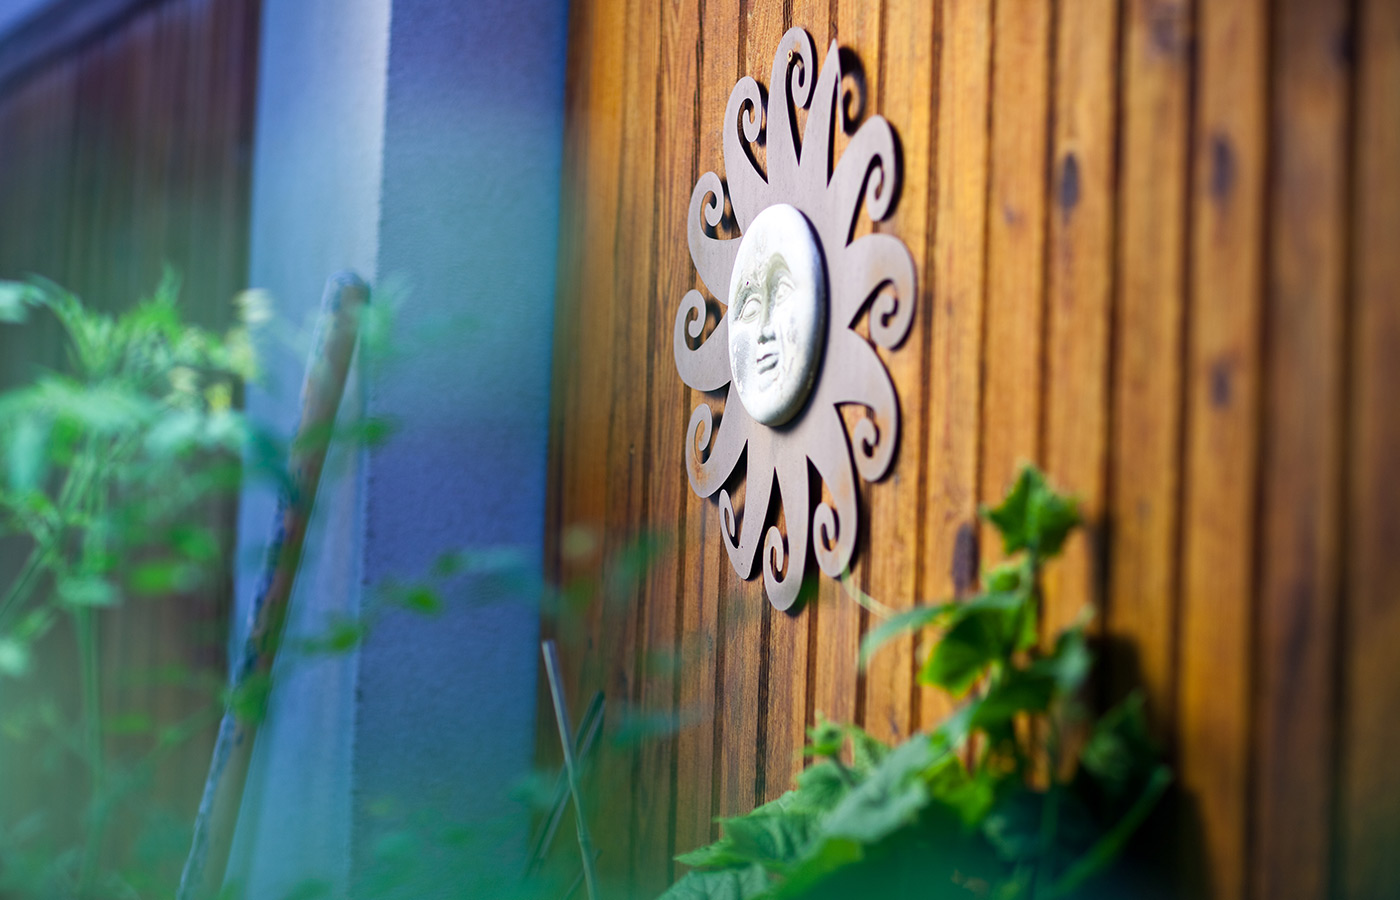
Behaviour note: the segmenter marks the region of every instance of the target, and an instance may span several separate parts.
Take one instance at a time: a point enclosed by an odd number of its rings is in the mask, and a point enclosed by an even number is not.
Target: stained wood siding
[[[887,739],[936,723],[949,704],[913,683],[920,648],[907,639],[858,674],[855,647],[870,618],[825,577],[792,613],[771,611],[758,582],[737,580],[721,548],[717,505],[689,492],[681,454],[687,417],[699,398],[681,384],[670,355],[672,321],[683,292],[701,288],[685,247],[687,201],[700,173],[722,170],[721,121],[731,87],[744,74],[766,83],[777,38],[793,24],[851,49],[863,66],[868,106],[899,131],[906,181],[894,215],[875,229],[900,235],[917,260],[921,291],[915,329],[901,351],[881,354],[898,388],[905,429],[892,475],[862,489],[863,534],[852,576],[874,598],[896,608],[963,593],[997,552],[975,509],[1004,491],[1020,459],[1034,460],[1083,499],[1090,523],[1048,578],[1048,621],[1058,627],[1092,603],[1103,650],[1101,701],[1140,685],[1178,774],[1179,796],[1160,826],[1185,895],[1224,898],[1382,897],[1400,888],[1400,770],[1387,760],[1400,735],[1400,366],[1400,5],[1388,0],[1180,0],[829,2],[578,0],[572,10],[550,481],[550,567],[561,584],[600,583],[583,620],[546,618],[571,669],[570,700],[578,708],[603,689],[614,723],[630,714],[679,718],[680,730],[612,756],[604,811],[600,866],[647,895],[676,874],[668,858],[714,836],[713,817],[741,812],[789,787],[804,729],[818,713],[854,720]],[[618,578],[623,552],[640,533],[669,538],[638,579]],[[541,717],[542,757],[558,740]]]
[[[188,318],[206,327],[225,328],[232,322],[232,299],[246,284],[252,137],[259,35],[260,0],[163,0],[128,4],[120,17],[96,33],[60,47],[0,83],[0,279],[42,275],[75,292],[94,307],[116,312],[151,294],[168,264],[183,277],[182,299]],[[176,685],[160,672],[175,664],[217,686],[223,678],[231,579],[213,589],[167,602],[129,604],[100,617],[106,713],[140,713],[168,726],[209,710],[214,690],[191,677]],[[149,792],[180,820],[192,822],[217,724],[206,716],[207,724],[162,763]],[[21,329],[0,326],[0,386],[10,386],[39,366],[62,366],[62,335],[46,316]],[[207,524],[223,533],[231,565],[235,504],[231,498],[209,509]],[[46,784],[14,785],[41,806],[55,803]],[[56,634],[50,652],[69,660],[68,635]],[[13,571],[18,562],[0,553],[0,563]],[[119,754],[135,749],[117,740],[112,749]],[[10,796],[11,811],[26,803]],[[17,744],[16,753],[35,752]]]

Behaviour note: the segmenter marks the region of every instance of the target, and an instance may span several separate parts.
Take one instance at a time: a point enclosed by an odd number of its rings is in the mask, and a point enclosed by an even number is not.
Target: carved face
[[[743,405],[753,419],[772,427],[791,420],[801,409],[814,382],[821,354],[825,322],[826,282],[818,241],[808,220],[792,205],[780,204],[767,207],[754,218],[743,237],[738,250],[729,288],[729,354],[733,378]]]

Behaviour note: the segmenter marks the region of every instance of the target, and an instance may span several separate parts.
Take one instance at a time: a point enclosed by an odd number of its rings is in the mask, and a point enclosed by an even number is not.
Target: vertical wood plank
[[[927,312],[931,333],[927,346],[927,425],[923,596],[930,601],[976,590],[979,564],[977,511],[981,410],[981,377],[985,272],[989,103],[991,95],[992,5],[974,0],[945,0],[942,9],[937,136],[934,240],[926,275],[932,297]],[[947,713],[946,698],[925,693],[920,720],[930,727]]]
[[[616,207],[609,231],[600,231],[589,253],[612,256],[608,303],[612,308],[607,344],[611,361],[610,384],[588,400],[606,412],[607,442],[604,482],[602,633],[593,650],[608,659],[604,690],[611,713],[609,723],[613,731],[637,715],[639,707],[639,627],[645,623],[642,567],[650,565],[640,540],[646,501],[645,460],[637,451],[647,437],[648,415],[645,379],[639,387],[637,374],[646,372],[650,338],[643,306],[654,290],[654,264],[650,241],[654,209],[656,67],[659,41],[658,12],[655,3],[622,0],[617,21],[608,16],[600,24],[623,31],[619,57],[602,59],[621,71],[621,91],[617,113],[621,139],[608,163],[615,167],[615,196],[605,199]],[[601,755],[602,773],[594,829],[607,835],[598,838],[600,879],[619,897],[631,896],[634,838],[632,826],[639,747],[631,739],[606,744]]]
[[[987,232],[987,284],[984,365],[981,495],[986,502],[996,503],[1010,487],[1021,463],[1037,461],[1040,455],[1046,210],[1046,173],[1051,57],[1051,5],[1034,0],[999,0],[995,10]],[[1004,558],[995,528],[983,522],[980,533],[981,558],[989,564]]]
[[[1185,305],[1184,256],[1188,168],[1191,13],[1189,0],[1134,0],[1127,4],[1124,27],[1122,173],[1120,189],[1112,432],[1113,458],[1108,515],[1112,568],[1104,624],[1113,637],[1107,661],[1108,690],[1115,698],[1139,686],[1144,689],[1157,734],[1167,734],[1172,707],[1177,555],[1183,314]]]
[[[693,589],[686,564],[699,550],[685,542],[687,486],[683,461],[684,436],[693,400],[678,376],[667,336],[679,299],[696,281],[687,250],[686,223],[690,191],[696,179],[695,148],[699,16],[694,5],[672,0],[659,6],[659,55],[655,101],[657,153],[655,169],[655,219],[650,250],[656,254],[655,292],[647,303],[650,340],[648,396],[653,420],[645,459],[649,461],[648,527],[665,544],[647,576],[646,601],[641,708],[645,714],[670,721],[675,730],[688,727],[690,717],[677,707],[680,674],[688,665],[679,630],[682,598]],[[634,887],[641,896],[657,895],[674,880],[677,732],[669,731],[641,747],[635,816]]]
[[[920,580],[925,566],[921,544],[926,472],[927,369],[924,363],[934,314],[928,263],[933,225],[934,164],[937,146],[935,98],[941,45],[935,5],[922,0],[889,0],[882,13],[879,45],[869,57],[862,51],[862,64],[875,74],[879,112],[894,124],[902,152],[903,186],[892,216],[874,229],[899,236],[911,251],[918,276],[918,295],[913,325],[903,345],[893,353],[876,348],[889,373],[900,401],[901,434],[893,467],[884,480],[866,487],[869,509],[864,566],[864,590],[885,607],[900,610],[928,600]],[[908,634],[890,642],[871,661],[866,673],[863,724],[875,735],[887,741],[906,736],[920,726],[915,701],[915,638]],[[852,691],[848,681],[835,684],[835,692]],[[853,639],[845,654],[856,650],[858,638]],[[843,7],[842,16],[853,14]]]
[[[1266,388],[1261,464],[1262,480],[1257,735],[1258,790],[1253,811],[1257,839],[1253,895],[1260,898],[1322,898],[1329,890],[1329,824],[1332,816],[1333,698],[1341,553],[1341,456],[1343,435],[1345,236],[1350,24],[1347,3],[1280,2],[1273,60],[1272,165],[1267,305],[1265,310]]]
[[[1048,475],[1060,488],[1078,495],[1087,527],[1066,545],[1064,557],[1046,571],[1044,628],[1049,635],[1071,623],[1087,605],[1101,606],[1100,575],[1104,561],[1104,515],[1108,434],[1108,390],[1115,172],[1117,4],[1108,0],[1061,4],[1058,9],[1050,224],[1045,391],[1044,457]]]
[[[1355,33],[1359,42],[1359,80],[1356,95],[1351,269],[1352,281],[1350,444],[1347,513],[1348,542],[1343,680],[1345,707],[1340,786],[1342,804],[1337,813],[1339,856],[1333,895],[1354,898],[1382,897],[1400,887],[1400,768],[1394,764],[1394,750],[1400,740],[1400,681],[1397,677],[1396,648],[1400,643],[1400,481],[1394,464],[1400,457],[1400,420],[1395,403],[1400,382],[1400,260],[1395,241],[1400,232],[1400,5],[1386,0],[1369,0],[1361,5]]]
[[[708,842],[718,832],[711,819],[717,812],[719,745],[726,736],[723,697],[720,693],[724,635],[720,627],[722,592],[731,567],[720,544],[717,504],[695,496],[686,486],[686,545],[696,551],[696,563],[687,562],[692,578],[686,599],[683,619],[684,659],[679,707],[682,715],[694,718],[697,724],[680,732],[678,751],[676,848],[682,852]],[[738,74],[737,44],[740,9],[738,0],[706,0],[698,39],[699,73],[696,107],[697,122],[696,171],[723,173],[722,134],[725,106]],[[709,401],[721,415],[722,399],[712,395],[693,397],[694,402]],[[699,285],[692,267],[692,285]]]
[[[1179,778],[1189,818],[1182,823],[1181,856],[1185,893],[1222,900],[1244,896],[1250,727],[1251,619],[1253,604],[1260,358],[1266,100],[1267,18],[1263,0],[1211,1],[1198,7],[1199,44],[1191,194],[1190,296],[1183,506],[1177,730]]]

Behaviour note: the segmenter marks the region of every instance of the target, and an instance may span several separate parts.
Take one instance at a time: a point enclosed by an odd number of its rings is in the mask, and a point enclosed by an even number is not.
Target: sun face
[[[740,242],[728,291],[729,351],[732,378],[744,407],[753,419],[767,426],[783,425],[800,410],[814,381],[824,339],[826,304],[826,280],[817,238],[806,218],[792,205],[778,203],[760,212]]]
[[[862,207],[873,222],[886,218],[893,206],[899,176],[893,129],[877,115],[855,130],[839,162],[831,158],[835,128],[850,134],[837,45],[833,41],[817,80],[815,48],[809,34],[797,27],[785,34],[775,53],[767,109],[758,83],[747,76],[737,83],[727,104],[723,141],[729,205],[741,236],[722,240],[713,233],[724,219],[726,186],[713,171],[699,178],[687,214],[690,252],[702,282],[725,309],[706,335],[706,300],[698,290],[686,293],[677,312],[672,339],[677,369],[687,386],[725,398],[720,415],[705,397],[691,415],[685,452],[690,485],[702,498],[718,494],[724,542],[734,569],[744,579],[750,578],[762,536],[765,593],[778,610],[791,607],[801,587],[810,549],[823,573],[838,578],[851,561],[859,525],[855,475],[872,482],[888,473],[898,441],[898,406],[894,388],[872,342],[893,351],[902,343],[912,323],[915,293],[914,260],[893,235],[873,234],[850,240]],[[730,493],[742,458],[745,500],[737,511]],[[751,145],[766,143],[766,173],[755,164]],[[793,112],[809,109],[800,143]],[[842,406],[861,408],[848,432]],[[813,493],[811,471],[815,470],[823,490]],[[788,533],[773,523],[780,509]],[[855,329],[863,319],[870,338]]]

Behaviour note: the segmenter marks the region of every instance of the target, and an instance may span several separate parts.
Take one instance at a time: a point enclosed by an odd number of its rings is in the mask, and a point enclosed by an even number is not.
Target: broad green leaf
[[[964,825],[971,826],[981,821],[991,807],[995,797],[996,781],[985,772],[969,773],[961,758],[957,754],[947,753],[930,770],[926,777],[929,791],[932,797],[955,811]]]
[[[812,839],[821,809],[810,802],[810,798],[795,789],[743,816],[720,820],[722,838],[715,843],[677,857],[678,861],[696,868],[732,868],[753,863],[760,863],[770,867],[795,861],[805,850]]]
[[[920,736],[911,739],[893,749],[865,780],[847,794],[823,823],[822,832],[825,837],[845,838],[867,844],[878,842],[898,829],[910,823],[929,802],[929,792],[922,776],[941,756],[927,738]]]
[[[1026,466],[1021,471],[1011,490],[999,506],[983,509],[983,515],[1001,532],[1005,554],[1009,555],[1028,548],[1047,558],[1057,553],[1070,532],[1080,521],[1075,500],[1052,491],[1042,473],[1033,466]]]
[[[693,871],[688,873],[662,895],[658,900],[749,900],[763,895],[770,886],[769,876],[760,865],[753,865],[746,868],[737,870],[731,869],[716,871]]]
[[[861,643],[859,655],[859,665],[863,670],[875,651],[889,641],[906,632],[913,631],[935,623],[957,607],[957,603],[949,603],[930,606],[917,606],[885,620],[866,634]]]
[[[793,900],[809,896],[835,873],[859,862],[865,857],[865,849],[860,842],[844,838],[828,838],[814,845],[806,856],[798,863],[787,870],[782,881],[764,896],[780,900]]]
[[[801,794],[803,804],[811,809],[826,811],[835,807],[849,790],[852,785],[849,780],[852,776],[834,761],[828,759],[813,764],[802,770],[797,777],[797,791]]]
[[[1053,678],[1041,672],[1030,670],[1012,670],[980,700],[972,719],[972,727],[994,733],[1007,727],[1014,716],[1019,713],[1034,713],[1046,711],[1054,695],[1056,684]]]
[[[953,621],[925,663],[920,673],[920,682],[940,686],[955,696],[960,696],[981,677],[992,663],[1004,661],[1018,644],[1022,599],[1015,595],[992,594],[979,597],[965,604],[953,614]]]

